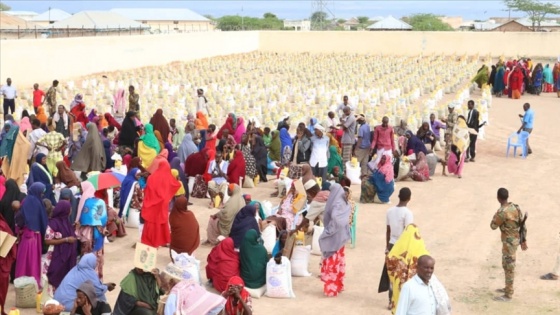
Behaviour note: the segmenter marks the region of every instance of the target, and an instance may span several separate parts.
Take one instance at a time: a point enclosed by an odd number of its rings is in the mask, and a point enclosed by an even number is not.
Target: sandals
[[[547,274],[542,276],[541,275],[540,279],[545,280],[558,280],[558,276],[554,274],[550,273]]]

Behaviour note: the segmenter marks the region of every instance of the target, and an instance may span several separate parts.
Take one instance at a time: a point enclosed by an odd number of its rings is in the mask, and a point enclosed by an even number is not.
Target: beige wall
[[[179,32],[187,32],[210,31],[214,30],[214,25],[212,25],[210,21],[194,21],[190,22],[186,21],[181,21],[180,20],[178,24],[174,24],[173,21],[147,21],[146,24],[150,26],[152,30],[170,31],[174,31],[177,27]],[[137,22],[142,22],[141,20]]]
[[[476,54],[498,56],[515,57],[519,55],[532,56],[555,57],[560,54],[560,33],[507,33],[485,32],[397,32],[340,32],[274,32],[260,32],[260,49],[264,51],[287,52],[344,52],[409,55],[416,55],[421,53],[454,54]]]
[[[21,87],[31,85],[35,82],[49,82],[55,79],[62,80],[93,73],[167,64],[174,61],[186,61],[221,55],[249,52],[258,49],[259,32],[203,32],[185,34],[97,37],[42,39],[0,40],[0,82],[5,82],[6,77],[11,77],[15,85]]]

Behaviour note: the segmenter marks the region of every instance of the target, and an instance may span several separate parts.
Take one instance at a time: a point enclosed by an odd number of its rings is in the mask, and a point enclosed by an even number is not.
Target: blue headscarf
[[[41,160],[47,156],[43,153],[39,153],[36,157],[36,162],[32,164],[27,182],[27,186],[30,187],[34,183],[38,182],[44,184],[45,188],[44,194],[44,198],[49,199],[55,206],[56,202],[53,190],[53,179],[46,166],[41,164]]]
[[[286,128],[282,128],[280,131],[280,135],[279,135],[281,143],[281,156],[285,155],[284,154],[284,151],[286,147],[292,147],[292,139],[288,132]]]
[[[199,130],[200,136],[200,142],[198,146],[199,151],[200,151],[205,148],[206,142],[206,135],[207,131],[205,130]]]
[[[256,209],[254,205],[247,205],[240,210],[235,217],[232,225],[229,237],[233,238],[235,248],[240,248],[241,245],[248,231],[252,229],[256,231],[259,236],[260,234],[260,229],[258,224],[255,218],[255,213]]]
[[[138,172],[140,171],[139,168],[134,168],[129,171],[127,175],[124,179],[121,185],[121,191],[120,195],[119,206],[120,210],[119,211],[118,216],[121,217],[125,209],[126,202],[130,193],[133,193],[132,189],[133,189],[134,184],[137,180],[135,177]]]
[[[10,125],[10,129],[2,139],[2,143],[0,145],[0,157],[6,156],[8,157],[8,161],[11,161],[12,156],[15,143],[18,135],[19,129],[19,127],[15,125],[11,124]]]
[[[261,220],[265,220],[266,218],[262,204],[258,201],[252,201],[248,204],[254,206],[258,204],[259,206],[259,215],[261,219]]]
[[[78,201],[75,197],[71,189],[67,188],[63,188],[60,193],[60,199],[68,200],[71,204],[72,208],[72,210],[70,214],[70,222],[73,222],[72,223],[76,221],[77,210],[78,206]]]
[[[319,121],[315,118],[311,118],[310,121],[310,125],[306,128],[313,134],[314,132],[314,127],[317,123]]]
[[[96,255],[92,253],[88,253],[83,256],[75,267],[71,269],[65,277],[60,285],[55,292],[54,299],[64,305],[66,311],[71,311],[77,294],[76,291],[84,282],[89,281],[93,284],[98,301],[106,301],[105,293],[107,292],[107,286],[102,283],[101,282],[95,269],[97,265],[97,259]]]
[[[45,235],[48,221],[46,210],[44,205],[42,201],[42,196],[45,190],[45,185],[39,182],[36,182],[31,185],[28,190],[28,195],[23,201],[21,208],[21,213],[23,217],[25,224],[27,228],[36,232],[40,232],[43,240]]]
[[[107,223],[107,211],[106,207],[105,202],[100,199],[93,197],[94,198],[89,198],[85,201],[84,206],[82,210],[80,220],[80,224],[84,226],[93,226],[93,251],[98,251],[103,247],[104,239],[104,235],[95,227],[98,226],[105,227]]]

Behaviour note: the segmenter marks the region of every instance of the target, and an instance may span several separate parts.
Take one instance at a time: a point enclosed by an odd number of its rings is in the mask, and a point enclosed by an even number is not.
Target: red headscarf
[[[207,152],[208,156],[208,158],[203,175],[205,181],[208,182],[212,179],[210,175],[209,173],[208,175],[208,170],[210,167],[210,163],[215,160],[216,152],[216,150],[209,149]],[[185,167],[186,169],[186,164]]]
[[[70,110],[70,112],[75,118],[75,122],[78,122],[82,124],[85,129],[88,122],[89,124],[89,120],[88,118],[85,114],[85,104],[83,103],[79,103]]]
[[[186,159],[184,169],[186,177],[187,176],[193,177],[197,175],[203,175],[207,172],[208,168],[209,158],[209,148],[204,148],[199,152],[192,154]]]
[[[161,135],[163,141],[161,142],[165,142],[168,141],[170,130],[169,124],[167,120],[163,115],[163,111],[162,109],[158,109],[155,114],[154,114],[150,120],[150,124],[152,124],[155,132],[157,129]]]
[[[109,125],[113,126],[118,130],[120,131],[121,129],[121,124],[117,122],[113,116],[109,113],[105,113],[104,116],[107,121]]]
[[[246,301],[249,295],[248,291],[244,289],[244,282],[240,277],[236,276],[233,276],[228,282],[226,290],[230,288],[229,287],[233,285],[238,286],[242,286],[241,292],[240,293],[242,301]],[[236,306],[233,305],[234,299],[232,296],[229,296],[226,302],[226,307],[225,305],[226,313],[229,314],[238,314],[239,312],[243,312],[243,308],[242,303],[238,302]]]
[[[223,130],[227,130],[226,129],[229,131],[229,135],[233,136],[235,132],[235,130],[233,126],[234,121],[232,116],[228,116],[225,123],[224,124],[220,129],[217,134],[217,138],[220,139],[221,139],[223,134]]]
[[[246,171],[246,166],[242,151],[236,149],[235,154],[233,159],[228,166],[227,173],[230,183],[239,184],[239,178],[242,177],[244,182]]]
[[[144,194],[145,194],[144,201],[141,213],[143,219],[149,222],[164,225],[168,227],[169,202],[171,199],[180,188],[180,183],[172,175],[170,166],[167,160],[159,160],[158,168],[148,177]]]
[[[240,262],[239,258],[239,254],[234,248],[234,243],[232,238],[228,237],[222,241],[212,249],[207,258],[206,274],[208,279],[212,279],[212,283],[214,287],[218,292],[222,292],[228,290],[228,281],[235,276],[239,276],[240,271],[239,266]]]
[[[131,169],[130,166],[132,160],[132,156],[130,154],[126,154],[123,158],[123,164],[127,166],[127,169]]]

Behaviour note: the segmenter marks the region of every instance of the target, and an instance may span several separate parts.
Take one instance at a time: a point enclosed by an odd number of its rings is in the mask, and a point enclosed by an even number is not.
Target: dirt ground
[[[556,259],[559,239],[560,203],[555,197],[560,190],[560,181],[554,179],[557,165],[560,161],[560,153],[546,140],[558,135],[557,119],[560,115],[560,101],[555,94],[550,93],[539,96],[526,95],[520,100],[495,98],[490,112],[491,124],[487,127],[486,140],[479,141],[476,162],[467,164],[462,179],[442,176],[439,165],[434,179],[426,183],[398,182],[396,190],[407,185],[413,192],[409,206],[431,254],[436,260],[435,272],[447,289],[451,300],[454,314],[560,314],[560,289],[558,281],[544,281],[539,279],[540,275],[550,272]],[[304,312],[308,314],[387,314],[387,293],[377,294],[377,288],[384,259],[385,237],[385,213],[389,205],[359,205],[357,241],[356,249],[346,249],[347,269],[344,293],[336,298],[325,298],[322,293],[322,284],[318,278],[320,256],[311,256],[309,269],[313,276],[292,279],[296,299],[280,300],[263,297],[253,302],[255,314],[284,314]],[[528,227],[528,252],[518,251],[514,300],[510,303],[494,302],[495,290],[504,286],[503,271],[501,267],[501,248],[499,231],[490,230],[490,220],[499,206],[495,196],[499,187],[506,187],[510,192],[510,200],[519,204],[522,210],[529,212]],[[133,250],[131,246],[137,239],[137,229],[128,229],[128,236],[105,246],[105,281],[119,283],[132,267]],[[534,153],[526,159],[505,157],[507,137],[521,125],[517,115],[522,113],[522,104],[530,102],[535,112],[535,126],[530,142]],[[209,215],[216,211],[206,208],[207,200],[193,199],[191,210],[195,212],[201,227],[201,238],[205,240],[205,229]],[[271,182],[243,192],[252,195],[253,200],[272,200],[276,205],[280,199],[267,197],[273,190]],[[211,247],[202,246],[194,254],[201,261],[201,273],[204,280],[206,259]],[[162,267],[169,262],[168,248],[160,248],[158,255],[158,265]],[[110,304],[114,304],[119,291],[119,287],[106,295]],[[6,305],[7,310],[14,304],[14,290],[10,288]],[[354,198],[359,199],[360,187],[353,185]],[[35,310],[21,310],[21,314],[31,315]],[[391,204],[397,204],[396,192],[391,198]],[[479,97],[481,92],[475,91],[473,98]]]

